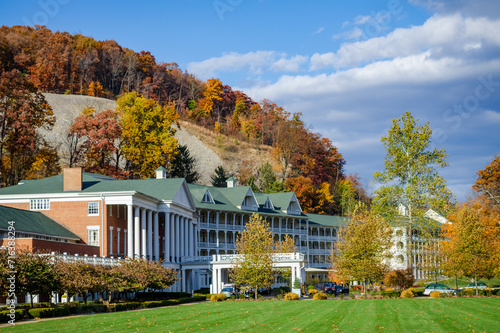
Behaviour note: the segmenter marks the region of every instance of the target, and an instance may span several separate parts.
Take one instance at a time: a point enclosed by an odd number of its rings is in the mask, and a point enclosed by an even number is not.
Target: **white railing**
[[[273,260],[278,261],[300,260],[303,261],[305,257],[303,253],[278,253],[273,255]],[[213,255],[213,261],[233,261],[239,258],[243,258],[244,256],[245,255],[233,254],[224,254],[222,255]]]
[[[111,266],[120,265],[125,259],[118,257],[119,258],[109,257],[97,257],[97,255],[91,256],[86,255],[80,256],[79,254],[71,255],[66,254],[68,253],[58,254],[54,252],[48,254],[40,254],[40,256],[49,256],[53,258],[53,260],[61,260],[67,262],[75,262],[79,261],[94,265]]]
[[[213,260],[212,256],[189,256],[187,257],[181,257],[181,263],[209,263]]]

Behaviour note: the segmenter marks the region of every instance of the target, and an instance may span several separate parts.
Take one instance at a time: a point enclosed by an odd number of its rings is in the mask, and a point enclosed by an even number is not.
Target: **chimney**
[[[65,192],[68,191],[81,191],[82,189],[82,168],[64,168],[63,171],[63,188]]]
[[[165,167],[161,166],[155,170],[156,174],[156,179],[165,179],[167,174],[167,169]]]

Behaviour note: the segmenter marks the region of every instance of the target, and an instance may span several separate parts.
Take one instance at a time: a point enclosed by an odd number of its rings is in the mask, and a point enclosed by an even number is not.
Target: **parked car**
[[[238,295],[237,290],[233,287],[224,287],[221,292],[223,293],[229,298],[233,296],[238,297]]]
[[[431,292],[436,291],[440,292],[441,293],[451,293],[456,295],[457,294],[457,290],[451,288],[443,284],[430,284],[426,286],[422,295],[429,296]]]
[[[349,294],[349,285],[347,284],[341,285],[343,284],[337,284],[336,286],[336,290],[335,295],[345,294]]]
[[[489,287],[483,282],[477,282],[477,288],[480,289],[486,289]],[[464,287],[460,287],[459,289],[475,289],[476,287],[475,283],[470,283],[470,284]]]
[[[335,294],[336,292],[336,283],[332,282],[328,282],[324,283],[323,291],[327,294]]]

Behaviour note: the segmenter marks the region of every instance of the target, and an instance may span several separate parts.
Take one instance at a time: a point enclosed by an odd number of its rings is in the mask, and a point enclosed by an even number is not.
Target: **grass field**
[[[209,302],[148,310],[101,314],[45,321],[0,328],[0,331],[35,332],[131,332],[136,331],[169,332],[208,330],[219,332],[266,331],[280,331],[291,332],[295,331],[324,332],[340,331],[347,332],[380,332],[384,331],[411,332],[500,332],[500,297],[490,298],[410,299],[299,301],[229,301],[217,303]]]

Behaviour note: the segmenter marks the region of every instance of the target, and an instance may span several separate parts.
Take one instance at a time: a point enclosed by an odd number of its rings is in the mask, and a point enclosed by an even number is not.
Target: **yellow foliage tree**
[[[122,137],[122,151],[124,156],[131,165],[131,169],[132,173],[141,178],[146,178],[152,176],[156,168],[164,165],[173,158],[178,144],[177,140],[174,136],[177,129],[172,125],[178,124],[179,116],[173,106],[169,105],[163,108],[154,100],[138,96],[136,92],[126,94],[117,101],[119,111],[121,115],[121,123],[123,128]]]

